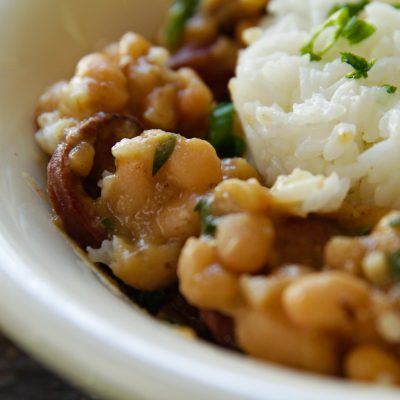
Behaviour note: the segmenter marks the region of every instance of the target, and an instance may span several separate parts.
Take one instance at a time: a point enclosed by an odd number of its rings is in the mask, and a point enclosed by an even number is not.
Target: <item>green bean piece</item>
[[[234,108],[232,103],[221,103],[212,111],[210,125],[207,139],[214,147],[221,158],[229,157],[242,156],[246,149],[246,145],[243,139],[234,134]]]
[[[164,34],[166,43],[168,48],[173,49],[177,49],[182,43],[185,25],[187,20],[195,13],[197,9],[199,4],[199,0],[175,0],[169,11],[165,30]]]

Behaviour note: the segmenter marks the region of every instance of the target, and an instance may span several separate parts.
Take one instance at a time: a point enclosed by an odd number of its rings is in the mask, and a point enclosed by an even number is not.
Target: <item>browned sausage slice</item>
[[[66,232],[83,247],[89,246],[99,247],[102,241],[107,238],[107,232],[101,223],[101,216],[96,214],[95,202],[97,183],[106,169],[111,172],[115,169],[111,149],[114,144],[124,138],[130,138],[141,134],[141,126],[133,117],[125,115],[99,113],[84,121],[59,144],[50,161],[47,168],[49,196],[54,209],[62,221]],[[84,179],[76,175],[70,167],[69,156],[72,150],[82,142],[89,142],[95,148],[95,155],[92,168],[88,176]]]

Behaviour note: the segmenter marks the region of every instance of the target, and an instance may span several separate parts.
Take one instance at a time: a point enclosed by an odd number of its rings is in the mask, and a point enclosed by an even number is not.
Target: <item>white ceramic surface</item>
[[[44,165],[39,162],[38,151],[33,140],[32,112],[39,94],[52,82],[70,75],[79,56],[103,43],[117,38],[126,30],[135,30],[149,34],[154,31],[166,6],[167,0],[0,0],[0,322],[2,329],[29,352],[76,384],[106,399],[190,400],[253,399],[278,400],[337,400],[342,399],[365,400],[399,400],[400,392],[347,384],[340,381],[320,378],[249,360],[206,344],[192,341],[183,337],[122,301],[105,288],[72,251],[52,225],[46,203],[34,193],[23,177],[25,171],[44,186]]]

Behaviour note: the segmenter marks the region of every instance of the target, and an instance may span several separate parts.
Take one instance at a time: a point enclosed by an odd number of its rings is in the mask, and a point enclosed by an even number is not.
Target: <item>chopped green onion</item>
[[[342,8],[335,13],[331,16],[325,22],[314,34],[308,43],[305,44],[301,50],[301,55],[310,54],[311,60],[317,61],[333,46],[340,36],[343,30],[350,18],[348,8]],[[333,28],[331,33],[327,41],[321,50],[317,52],[314,49],[315,43],[321,34],[328,28]]]
[[[397,87],[396,87],[392,85],[386,84],[382,86],[386,91],[389,94],[393,94],[397,91]]]
[[[312,61],[319,61],[323,58],[322,57],[321,55],[314,52],[314,46],[312,42],[308,42],[301,50],[301,55],[309,54],[311,62]]]
[[[345,76],[349,79],[359,79],[368,77],[368,73],[373,66],[376,62],[376,59],[372,59],[369,61],[364,58],[348,52],[344,52],[340,54],[342,55],[341,61],[348,64],[353,67],[355,71],[348,74]]]
[[[392,4],[393,7],[397,9],[400,9],[400,3],[399,3]]]
[[[246,150],[246,146],[244,140],[234,134],[234,108],[232,103],[221,103],[212,111],[210,125],[207,137],[207,139],[214,147],[221,158],[237,156],[242,156]]]
[[[177,136],[171,133],[167,136],[160,142],[156,148],[153,161],[152,176],[154,177],[162,167],[168,160],[172,154],[175,148],[177,141]]]
[[[387,261],[390,271],[392,277],[396,279],[400,279],[400,251],[398,251],[387,254]]]
[[[212,206],[212,196],[205,196],[199,200],[194,210],[199,213],[201,219],[202,229],[202,234],[212,236],[215,234],[217,227],[216,218],[212,214],[211,210]]]
[[[341,9],[346,8],[350,11],[349,12],[350,17],[358,15],[370,2],[369,0],[360,0],[354,3],[340,3],[333,6],[329,12],[328,15],[329,16]]]
[[[345,38],[352,44],[356,44],[366,39],[372,35],[377,30],[374,26],[367,22],[362,20],[355,16],[353,16],[348,22],[342,31],[341,36]]]
[[[394,219],[390,221],[390,224],[389,222],[390,227],[395,228],[399,228],[400,226],[400,217],[398,217],[394,218]]]
[[[372,230],[372,228],[367,226],[362,228],[357,232],[357,236],[366,236],[370,234]]]
[[[112,220],[109,218],[103,218],[101,221],[101,223],[106,230],[108,232],[112,233],[114,230],[114,226]]]
[[[348,40],[351,45],[357,44],[371,36],[377,29],[371,24],[363,20],[359,19],[355,14],[353,16],[348,6],[340,8],[332,15],[326,21],[315,33],[308,43],[305,44],[301,50],[301,55],[309,54],[311,61],[319,61],[326,52],[330,50],[339,38],[344,38]],[[328,38],[321,50],[315,51],[314,47],[317,40],[324,31],[329,28],[332,28]]]
[[[237,136],[234,136],[234,152],[232,153],[235,157],[239,157],[243,156],[246,151],[247,148],[245,140]]]
[[[181,326],[185,326],[182,321],[179,320],[171,317],[166,318],[168,319],[162,319],[167,323],[173,325]]]
[[[166,43],[168,48],[172,49],[176,49],[181,45],[183,37],[186,22],[195,12],[199,4],[199,0],[176,0],[172,6],[169,11],[165,30],[164,34]]]

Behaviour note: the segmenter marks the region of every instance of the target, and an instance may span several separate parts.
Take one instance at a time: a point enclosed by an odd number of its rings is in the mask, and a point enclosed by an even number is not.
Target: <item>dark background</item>
[[[87,395],[74,388],[44,368],[38,363],[30,358],[0,334],[0,400],[94,400],[95,398]]]

